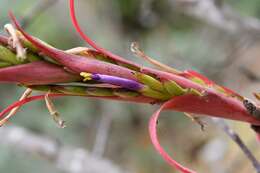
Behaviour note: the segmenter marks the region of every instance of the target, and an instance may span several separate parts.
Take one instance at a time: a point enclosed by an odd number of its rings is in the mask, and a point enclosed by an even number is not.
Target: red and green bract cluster
[[[15,50],[9,46],[7,37],[0,35],[0,82],[5,83],[16,83],[28,88],[48,93],[48,97],[73,96],[93,97],[97,98],[124,101],[129,101],[138,103],[161,104],[161,108],[152,116],[149,126],[150,134],[153,143],[156,149],[163,157],[167,162],[182,172],[188,173],[193,172],[173,160],[163,149],[158,141],[156,133],[156,123],[159,117],[160,112],[165,109],[189,113],[200,114],[242,121],[250,123],[254,125],[260,125],[260,120],[256,117],[250,114],[243,104],[243,97],[229,89],[218,85],[202,75],[194,71],[190,70],[182,72],[172,72],[145,67],[127,60],[100,47],[82,32],[76,18],[74,7],[74,1],[70,0],[71,14],[72,20],[75,27],[80,34],[94,49],[85,48],[83,49],[72,49],[75,51],[65,51],[57,49],[38,39],[28,34],[22,29],[12,13],[10,15],[12,21],[17,30],[17,34],[22,44],[27,50],[26,59],[22,61],[17,59]],[[29,97],[16,102],[1,112],[0,117],[2,118],[10,111],[15,108],[34,100],[44,99],[44,94]]]

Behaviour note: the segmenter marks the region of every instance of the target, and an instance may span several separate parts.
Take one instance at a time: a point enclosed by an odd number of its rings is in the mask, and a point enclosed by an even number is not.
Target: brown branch
[[[229,126],[223,119],[213,118],[212,117],[213,122],[214,122],[230,137],[239,147],[249,160],[255,169],[257,173],[260,173],[260,164],[257,159],[256,159],[252,153],[245,144],[237,133],[229,127]]]

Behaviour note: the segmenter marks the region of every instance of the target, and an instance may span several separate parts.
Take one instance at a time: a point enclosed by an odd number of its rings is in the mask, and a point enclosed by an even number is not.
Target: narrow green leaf
[[[179,96],[184,94],[188,91],[187,90],[183,88],[174,81],[167,81],[163,83],[164,87],[170,94],[170,95],[175,96]]]
[[[0,61],[0,68],[11,66],[12,66],[12,64],[7,62],[4,62]]]
[[[116,96],[113,94],[113,90],[104,88],[87,88],[86,91],[88,95],[93,96]]]
[[[157,99],[163,100],[167,100],[172,97],[168,94],[162,93],[154,90],[147,86],[145,87],[141,90],[142,95]]]
[[[123,90],[119,90],[119,89],[113,92],[116,96],[118,96],[122,98],[127,98],[136,97],[140,95],[140,93],[132,91]]]
[[[2,61],[10,63],[14,65],[21,64],[24,62],[19,61],[16,56],[16,54],[12,52],[12,51],[5,47],[0,45],[0,60],[2,60]]]
[[[192,94],[198,96],[203,96],[203,94],[199,91],[193,88],[189,88],[187,91],[187,94]]]
[[[55,85],[55,90],[56,90],[65,94],[74,95],[81,95],[83,96],[87,95],[86,90],[86,88],[81,86],[58,86],[56,87]]]
[[[164,88],[162,83],[158,80],[148,75],[140,73],[136,73],[136,76],[138,80],[139,81],[144,84],[157,91],[164,92],[166,92]]]

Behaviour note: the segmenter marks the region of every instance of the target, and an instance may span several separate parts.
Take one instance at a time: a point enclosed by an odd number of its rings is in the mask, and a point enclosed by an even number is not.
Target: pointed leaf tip
[[[73,25],[76,30],[80,35],[82,39],[83,39],[92,47],[99,52],[105,55],[111,59],[116,61],[128,64],[138,68],[140,68],[141,67],[134,63],[133,63],[130,61],[126,60],[120,56],[113,53],[103,48],[95,43],[88,35],[83,32],[80,26],[76,16],[75,9],[74,0],[69,0],[70,12],[71,22],[72,20]]]
[[[91,46],[98,51],[110,57],[112,57],[116,59],[120,59],[122,58],[108,51],[97,45],[94,41],[89,38],[89,36],[84,33],[81,28],[76,17],[75,9],[74,0],[69,0],[70,12],[71,20],[73,24],[73,25],[78,33],[80,34],[81,38],[82,38]]]

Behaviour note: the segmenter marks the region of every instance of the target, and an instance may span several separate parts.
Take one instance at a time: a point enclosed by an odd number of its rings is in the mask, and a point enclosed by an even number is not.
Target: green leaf
[[[12,52],[12,51],[5,47],[0,45],[0,60],[2,60],[2,61],[10,63],[14,65],[21,64],[24,62],[19,61],[16,56],[16,54]]]
[[[0,61],[0,68],[11,66],[12,66],[12,64],[7,62],[4,62]]]
[[[139,82],[143,83],[144,84],[157,91],[164,92],[166,92],[164,88],[162,83],[158,80],[148,75],[140,73],[137,73],[135,74]]]
[[[157,99],[163,100],[167,100],[172,97],[168,94],[159,92],[154,90],[147,86],[145,87],[141,90],[141,93],[145,96]]]
[[[164,87],[170,94],[170,95],[175,96],[179,96],[184,94],[188,91],[187,90],[183,88],[174,81],[167,81],[163,83]]]

